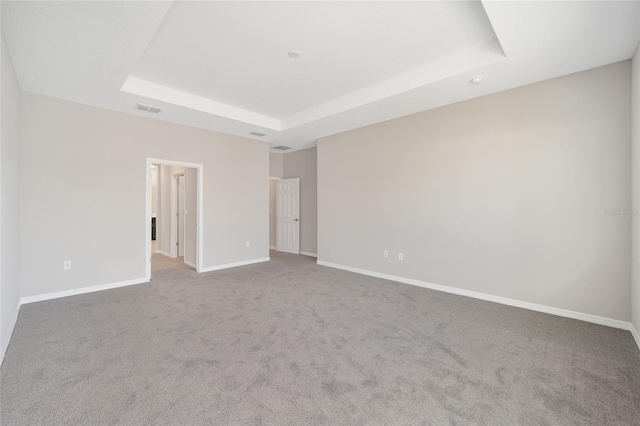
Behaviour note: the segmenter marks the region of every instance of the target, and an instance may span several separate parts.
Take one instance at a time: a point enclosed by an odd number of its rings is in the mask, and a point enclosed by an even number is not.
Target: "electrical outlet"
[[[388,258],[389,255],[388,250],[384,250],[383,252],[383,256],[384,258]]]
[[[64,261],[63,268],[64,266],[64,270],[70,270],[71,268],[71,261]]]
[[[250,241],[246,241],[246,247],[250,247]]]
[[[402,261],[403,259],[403,253],[399,252],[401,253],[398,253],[398,260]]]

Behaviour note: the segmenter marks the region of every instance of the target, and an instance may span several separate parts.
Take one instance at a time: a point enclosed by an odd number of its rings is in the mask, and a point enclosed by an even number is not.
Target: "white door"
[[[276,250],[284,252],[299,254],[299,232],[300,226],[299,203],[300,191],[299,178],[293,178],[289,179],[282,179],[277,182],[277,201],[276,205],[277,213],[277,221],[276,225],[277,233],[277,239]]]

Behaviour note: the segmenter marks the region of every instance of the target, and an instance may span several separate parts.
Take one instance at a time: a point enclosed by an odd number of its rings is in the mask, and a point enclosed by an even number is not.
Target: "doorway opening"
[[[166,256],[180,261],[200,272],[202,267],[203,249],[203,168],[202,164],[147,158],[146,163],[147,183],[146,188],[147,204],[145,221],[146,227],[145,239],[146,255],[146,278],[151,280],[151,264],[154,256]]]

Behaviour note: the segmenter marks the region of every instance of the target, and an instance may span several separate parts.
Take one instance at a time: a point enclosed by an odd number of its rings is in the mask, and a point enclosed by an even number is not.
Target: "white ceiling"
[[[496,40],[495,35],[480,2],[399,2],[263,3],[192,2],[173,5],[131,75],[137,78],[268,116],[281,119],[356,91],[364,89],[469,47],[481,46]],[[296,49],[303,53],[299,59],[291,59],[286,52]]]
[[[247,137],[252,130],[267,133],[261,140],[301,148],[312,146],[317,138],[385,120],[630,58],[640,38],[640,3],[634,1],[510,2],[477,1],[357,2],[59,2],[2,1],[2,26],[22,90],[120,111]],[[165,108],[159,115],[152,115],[132,109],[139,102]],[[485,75],[482,85],[471,85],[468,80],[475,75]],[[287,57],[288,50],[300,50],[299,59]]]

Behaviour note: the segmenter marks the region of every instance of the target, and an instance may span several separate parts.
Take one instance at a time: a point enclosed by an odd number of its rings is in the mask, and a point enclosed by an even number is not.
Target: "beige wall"
[[[283,178],[283,154],[275,153],[270,153],[269,156],[270,163],[269,167],[270,171],[269,177],[278,177]]]
[[[300,178],[300,251],[311,254],[317,254],[317,147],[306,149],[284,154],[283,169],[283,178]]]
[[[629,321],[631,221],[629,217],[605,217],[605,210],[626,210],[631,207],[630,60],[495,94],[324,138],[318,141],[318,255],[322,261],[621,320]],[[388,260],[382,257],[384,249],[391,251]],[[397,260],[398,252],[404,252],[404,261]]]
[[[268,257],[268,194],[265,188],[269,173],[269,151],[266,143],[64,101],[32,94],[23,93],[21,109],[21,187],[20,212],[23,227],[20,240],[22,297],[143,278],[145,274],[145,231],[147,224],[145,213],[145,158],[149,157],[204,164],[204,252],[204,267],[208,267]],[[72,271],[63,271],[63,260],[72,260]],[[251,247],[244,247],[247,240],[251,241]]]
[[[269,213],[270,233],[269,244],[271,249],[276,246],[276,204],[275,206],[276,198],[276,180],[269,180]]]
[[[632,145],[633,183],[633,210],[640,213],[640,44],[636,49],[632,64]],[[632,296],[631,298],[632,310],[632,321],[637,332],[640,333],[640,217],[633,217],[633,251],[632,249],[633,259]]]
[[[269,185],[269,195],[270,199],[269,216],[269,243],[270,247],[276,247],[276,207],[275,203],[276,197],[276,182],[270,180]],[[283,169],[284,155],[277,153],[270,153],[270,177],[283,178]]]
[[[21,94],[3,35],[0,30],[0,68],[1,75],[0,88],[0,194],[0,270],[0,365],[7,349],[19,307],[19,228],[20,224],[18,207],[19,201],[19,185],[18,181],[19,173],[19,107]],[[34,264],[31,268],[38,268]]]

